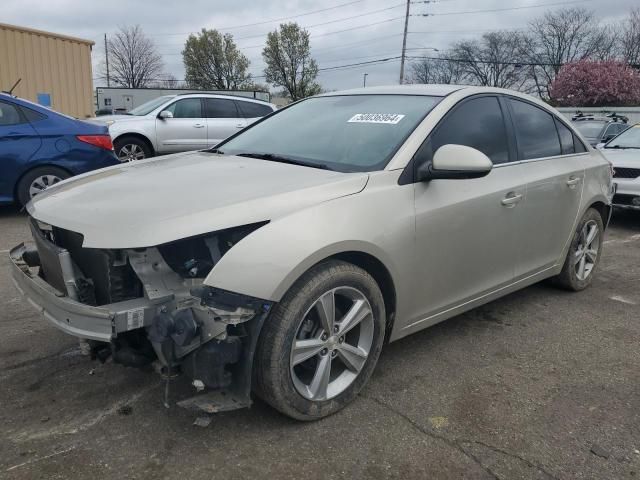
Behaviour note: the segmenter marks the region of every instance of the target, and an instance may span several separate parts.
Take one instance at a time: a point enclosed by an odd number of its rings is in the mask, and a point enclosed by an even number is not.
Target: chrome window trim
[[[511,162],[507,162],[499,164],[495,164],[492,169],[499,168],[509,166],[517,165],[526,163],[530,163],[543,161],[556,159],[560,159],[570,157],[583,156],[590,155],[590,152],[581,152],[577,153],[565,154],[560,155],[544,157],[522,160]]]

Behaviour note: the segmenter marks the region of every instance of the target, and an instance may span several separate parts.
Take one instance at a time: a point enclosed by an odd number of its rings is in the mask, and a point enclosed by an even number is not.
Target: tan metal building
[[[17,96],[50,107],[55,110],[81,119],[94,115],[93,100],[91,50],[95,42],[58,34],[0,23],[0,90],[8,90],[21,77],[21,82],[12,93]]]

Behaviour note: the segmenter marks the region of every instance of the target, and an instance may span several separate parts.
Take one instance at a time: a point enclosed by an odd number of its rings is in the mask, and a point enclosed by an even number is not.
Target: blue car
[[[0,93],[0,205],[15,203],[25,205],[30,199],[50,186],[72,176],[108,166],[116,165],[120,163],[114,153],[107,127],[78,120],[4,93]]]

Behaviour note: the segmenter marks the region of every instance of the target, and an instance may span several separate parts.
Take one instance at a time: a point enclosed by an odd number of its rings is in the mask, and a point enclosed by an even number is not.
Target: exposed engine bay
[[[251,366],[258,335],[271,306],[270,302],[213,288],[203,284],[203,280],[225,253],[244,237],[266,223],[262,222],[219,231],[153,247],[115,250],[84,248],[82,235],[63,229],[42,224],[31,218],[30,224],[35,245],[21,245],[11,252],[14,262],[26,275],[37,278],[55,292],[56,305],[49,305],[42,291],[40,308],[52,319],[58,328],[89,341],[91,356],[103,362],[111,357],[115,363],[133,367],[144,367],[152,364],[167,377],[180,373],[188,375],[199,392],[205,388],[228,393],[212,404],[198,399],[195,403],[211,412],[248,406],[251,386]],[[92,330],[91,315],[102,319],[103,331]],[[66,310],[61,319],[58,312],[62,307]],[[112,327],[108,333],[105,316]]]

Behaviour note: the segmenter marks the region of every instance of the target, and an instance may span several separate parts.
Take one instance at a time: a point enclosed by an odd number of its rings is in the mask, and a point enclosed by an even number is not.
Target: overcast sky
[[[402,0],[252,0],[236,1],[226,0],[113,0],[100,2],[88,0],[2,0],[1,22],[50,31],[94,40],[94,78],[99,75],[98,66],[104,55],[103,34],[112,35],[119,26],[138,24],[155,43],[164,60],[165,70],[180,79],[184,78],[181,51],[187,35],[204,27],[232,33],[238,45],[250,61],[250,71],[261,83],[264,65],[261,54],[267,32],[276,28],[282,21],[295,21],[307,28],[311,35],[312,53],[321,69],[400,55],[406,3]],[[563,0],[441,0],[428,3],[415,1],[411,6],[407,47],[409,55],[434,54],[427,47],[443,50],[453,41],[482,35],[483,31],[494,29],[522,29],[532,19],[547,11],[572,6],[581,6],[594,11],[601,22],[614,23],[621,21],[638,0],[603,0],[577,1]],[[326,90],[361,87],[364,73],[368,73],[367,85],[397,84],[399,73],[399,60],[384,63],[334,70],[320,71],[318,80]],[[469,11],[516,8],[508,11],[465,13]],[[417,16],[424,13],[435,14],[427,17]],[[95,87],[105,83],[96,79]],[[301,16],[322,9],[326,11]],[[548,5],[543,7],[527,8],[538,5]]]

